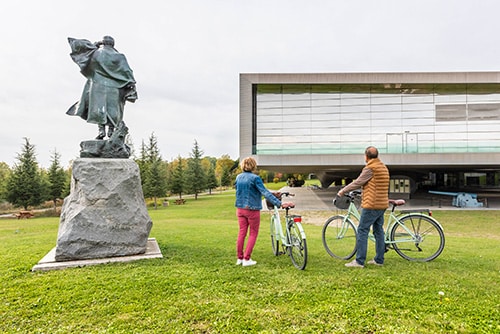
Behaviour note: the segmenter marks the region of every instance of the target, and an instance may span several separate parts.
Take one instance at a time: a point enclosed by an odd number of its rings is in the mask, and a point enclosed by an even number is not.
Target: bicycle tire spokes
[[[283,228],[280,221],[278,208],[274,206],[274,211],[271,217],[270,235],[271,239],[273,254],[276,256],[284,254],[288,254],[289,255],[294,266],[301,270],[305,269],[307,262],[307,246],[305,233],[300,223],[301,221],[301,216],[285,214],[286,234],[283,232]]]
[[[413,213],[402,217],[398,217],[399,221],[394,224],[390,233],[390,241],[395,251],[402,257],[408,260],[426,262],[434,259],[439,256],[444,248],[444,232],[438,223],[430,217],[423,214]]]
[[[279,219],[277,222],[277,218],[276,215],[272,215],[271,218],[270,234],[273,253],[276,256],[280,255],[280,236],[277,224],[279,224]]]
[[[353,223],[347,218],[343,216],[335,216],[328,219],[324,225],[322,231],[322,239],[324,247],[328,254],[333,257],[345,260],[352,258],[356,252],[356,229]]]
[[[290,257],[292,262],[297,269],[304,270],[306,266],[307,262],[307,245],[303,230],[301,225],[292,221],[287,228],[287,236],[289,243],[288,249],[288,253]]]

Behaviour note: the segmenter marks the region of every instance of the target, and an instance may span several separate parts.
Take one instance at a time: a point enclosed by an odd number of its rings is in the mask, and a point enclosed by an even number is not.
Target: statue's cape
[[[129,66],[125,56],[112,47],[98,47],[93,43],[85,39],[67,38],[72,51],[70,55],[72,59],[80,68],[81,72],[86,78],[103,83],[107,86],[118,88],[123,88],[131,84],[135,84],[135,81],[132,70]]]
[[[90,61],[92,54],[99,48],[95,44],[85,39],[68,38],[69,43],[72,51],[70,55],[73,61],[79,66],[83,74],[85,70]]]

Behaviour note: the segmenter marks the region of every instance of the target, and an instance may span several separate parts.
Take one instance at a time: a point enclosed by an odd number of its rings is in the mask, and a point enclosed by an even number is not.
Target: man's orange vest
[[[388,201],[389,179],[390,179],[389,172],[387,168],[380,159],[376,158],[369,160],[365,168],[371,169],[373,173],[372,177],[363,187],[362,204],[362,208],[371,209],[388,209]]]

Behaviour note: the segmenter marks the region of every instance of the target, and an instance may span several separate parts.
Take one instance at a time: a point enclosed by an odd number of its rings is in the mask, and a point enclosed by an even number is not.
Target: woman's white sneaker
[[[247,260],[243,260],[242,265],[243,266],[252,266],[257,264],[257,262],[251,259]]]

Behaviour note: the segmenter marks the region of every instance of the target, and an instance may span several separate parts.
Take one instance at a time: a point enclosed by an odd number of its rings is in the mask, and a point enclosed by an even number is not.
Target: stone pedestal
[[[71,193],[64,201],[61,216],[55,255],[55,261],[66,261],[136,255],[145,253],[152,222],[148,214],[143,195],[139,170],[137,165],[134,161],[126,159],[81,158],[73,162],[71,186]]]

